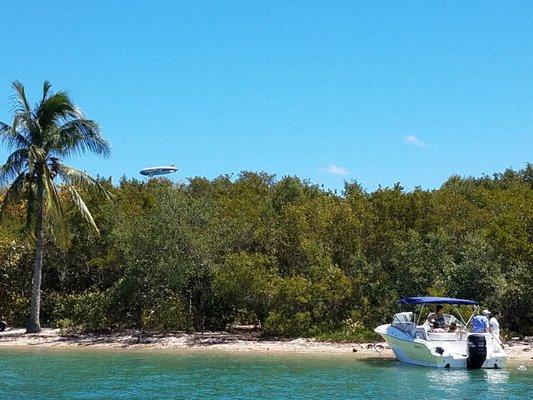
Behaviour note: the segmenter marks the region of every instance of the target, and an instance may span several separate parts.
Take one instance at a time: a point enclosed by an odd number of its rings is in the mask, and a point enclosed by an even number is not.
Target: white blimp
[[[179,169],[177,167],[173,165],[168,165],[170,166],[162,166],[148,167],[141,170],[140,173],[142,175],[151,177],[156,176],[169,174],[174,173]]]

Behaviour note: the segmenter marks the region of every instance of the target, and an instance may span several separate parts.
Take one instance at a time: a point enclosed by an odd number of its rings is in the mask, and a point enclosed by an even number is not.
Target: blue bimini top
[[[399,304],[407,304],[411,305],[416,304],[452,304],[473,305],[478,305],[478,302],[470,300],[450,298],[444,297],[405,297],[399,300]]]

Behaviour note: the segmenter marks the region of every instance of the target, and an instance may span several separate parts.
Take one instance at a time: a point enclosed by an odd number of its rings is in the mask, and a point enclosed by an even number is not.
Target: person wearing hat
[[[500,330],[499,323],[496,317],[499,313],[497,312],[492,313],[488,310],[484,310],[482,313],[489,319],[489,330],[495,338],[496,338],[498,342],[501,342],[500,335]]]

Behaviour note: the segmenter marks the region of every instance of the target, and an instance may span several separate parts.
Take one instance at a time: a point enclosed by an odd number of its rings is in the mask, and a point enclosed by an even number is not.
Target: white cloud
[[[349,174],[348,170],[345,168],[332,164],[325,168],[319,168],[320,171],[336,175],[345,176]]]
[[[425,147],[426,145],[427,144],[423,141],[419,139],[414,135],[409,135],[404,138],[404,141],[410,145],[413,145],[419,147]]]

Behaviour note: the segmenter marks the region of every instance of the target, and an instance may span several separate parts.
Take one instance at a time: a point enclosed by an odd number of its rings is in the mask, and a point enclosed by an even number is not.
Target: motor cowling
[[[480,369],[485,361],[487,356],[487,346],[486,337],[482,334],[470,334],[467,339],[467,369]]]

